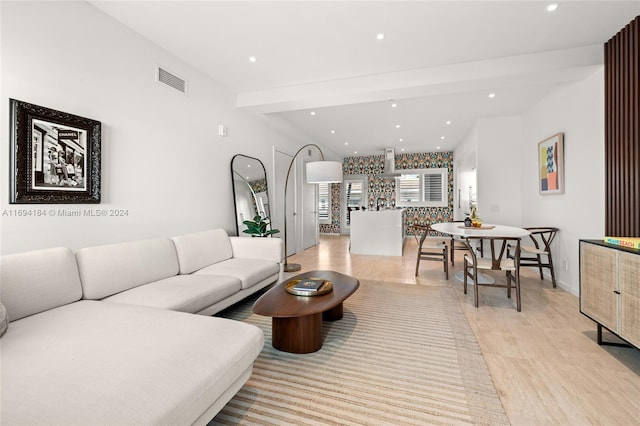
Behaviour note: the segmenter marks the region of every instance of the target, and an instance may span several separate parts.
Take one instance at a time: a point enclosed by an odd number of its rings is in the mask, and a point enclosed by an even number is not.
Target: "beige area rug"
[[[255,363],[251,379],[209,424],[310,425],[467,425],[471,424],[500,425],[509,424],[475,337],[461,309],[453,288],[409,285],[362,280],[359,290],[345,302],[343,320],[323,323],[324,344],[317,353],[298,355],[281,352],[271,347],[271,319],[253,314],[251,309],[255,296],[219,314],[224,317],[247,322],[259,327],[265,332],[265,347]]]

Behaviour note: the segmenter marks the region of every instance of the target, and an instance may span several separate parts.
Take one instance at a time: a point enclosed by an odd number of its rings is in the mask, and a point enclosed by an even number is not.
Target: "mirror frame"
[[[261,165],[265,183],[265,193],[267,197],[267,208],[264,216],[270,218],[270,212],[271,208],[270,204],[268,190],[269,192],[266,169],[264,165],[260,159],[242,154],[237,154],[232,157],[230,165],[231,176],[232,180],[232,188],[234,203],[234,219],[236,227],[236,233],[238,236],[242,236],[240,229],[240,224],[238,215],[237,200],[236,174],[246,183],[254,197],[254,202],[257,206],[257,195],[242,174],[235,170],[234,169],[234,162],[238,156],[250,160],[254,160]],[[272,229],[270,221],[269,220],[268,229]],[[252,216],[249,220],[253,220]]]

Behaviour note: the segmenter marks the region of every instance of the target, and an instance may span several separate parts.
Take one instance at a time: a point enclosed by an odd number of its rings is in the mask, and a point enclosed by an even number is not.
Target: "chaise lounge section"
[[[233,303],[240,294],[245,295],[278,280],[282,250],[280,239],[228,237],[223,230],[211,230],[172,239],[156,239],[87,248],[74,253],[66,247],[2,256],[0,301],[6,308],[10,323],[0,342],[0,353],[2,365],[0,424],[56,424],[75,425],[98,424],[207,424],[250,377],[253,363],[263,347],[264,337],[259,328],[239,322],[207,316]],[[195,261],[190,257],[196,240],[211,249],[220,247],[215,264],[236,259],[213,273],[184,273],[183,264]],[[247,272],[239,277],[228,275],[239,262]],[[254,260],[241,255],[254,254]]]

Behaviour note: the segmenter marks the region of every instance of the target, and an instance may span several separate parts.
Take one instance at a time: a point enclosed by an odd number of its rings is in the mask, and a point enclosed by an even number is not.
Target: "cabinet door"
[[[620,307],[620,336],[622,337],[637,347],[640,347],[640,256],[628,253],[620,252],[618,261],[619,265]]]
[[[616,250],[610,249],[587,243],[581,242],[580,248],[581,252],[580,265],[580,307],[582,312],[612,331],[618,333],[617,320],[617,279]]]

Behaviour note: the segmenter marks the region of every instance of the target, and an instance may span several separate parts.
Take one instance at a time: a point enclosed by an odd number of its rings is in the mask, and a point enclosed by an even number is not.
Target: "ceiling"
[[[90,1],[93,5],[238,94],[237,107],[264,113],[287,122],[313,141],[338,156],[380,154],[388,147],[407,152],[451,150],[465,137],[477,119],[523,113],[555,87],[587,77],[602,65],[602,45],[640,13],[640,0],[627,1],[561,2],[554,12],[546,12],[547,1],[230,1]]]

